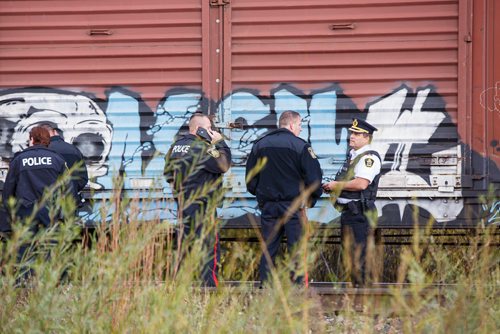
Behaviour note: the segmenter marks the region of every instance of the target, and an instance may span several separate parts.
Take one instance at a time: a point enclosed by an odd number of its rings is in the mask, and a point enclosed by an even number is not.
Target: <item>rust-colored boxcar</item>
[[[40,0],[2,1],[0,6],[0,169],[4,179],[10,158],[25,147],[28,130],[39,121],[51,121],[64,131],[64,138],[79,147],[86,158],[93,198],[107,198],[112,190],[112,174],[124,172],[126,190],[139,196],[158,198],[158,206],[144,208],[144,218],[175,218],[175,208],[169,200],[170,190],[162,178],[163,156],[192,113],[198,110],[211,114],[230,142],[234,164],[225,179],[228,194],[218,216],[234,224],[244,226],[248,215],[259,215],[256,202],[246,191],[244,179],[245,162],[253,141],[274,127],[281,112],[288,109],[299,111],[307,124],[301,136],[312,144],[320,160],[326,179],[333,177],[345,158],[347,147],[347,127],[352,117],[367,119],[381,130],[374,136],[374,144],[383,158],[383,170],[377,202],[381,226],[412,226],[416,216],[421,224],[433,218],[437,227],[475,226],[479,221],[497,225],[500,221],[500,202],[482,203],[480,198],[490,190],[498,198],[500,174],[500,46],[500,2],[495,0],[251,0],[141,0],[78,1],[66,0]],[[334,222],[338,215],[325,196],[316,208],[309,210],[310,219],[325,223]],[[80,214],[89,223],[101,220],[96,206],[90,206]]]

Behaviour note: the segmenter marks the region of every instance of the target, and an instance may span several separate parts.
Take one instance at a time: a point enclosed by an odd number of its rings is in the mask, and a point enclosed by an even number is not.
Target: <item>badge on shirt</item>
[[[366,158],[365,161],[365,166],[371,168],[373,166],[374,162],[375,161],[371,158]]]
[[[312,148],[313,147],[308,147],[309,154],[310,154],[313,159],[317,159],[317,157],[314,152]]]
[[[214,147],[212,147],[208,149],[207,152],[209,155],[216,159],[220,157],[220,152]]]

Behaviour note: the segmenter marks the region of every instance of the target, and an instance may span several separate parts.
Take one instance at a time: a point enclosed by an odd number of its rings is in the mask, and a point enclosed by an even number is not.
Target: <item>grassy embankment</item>
[[[199,239],[191,240],[192,247],[189,251],[175,241],[171,222],[157,220],[144,223],[139,219],[139,202],[135,199],[124,199],[117,191],[109,206],[110,211],[101,214],[112,219],[101,225],[92,237],[90,248],[77,241],[82,232],[71,219],[32,238],[23,224],[17,224],[11,237],[2,246],[0,260],[2,273],[0,277],[0,332],[119,332],[170,333],[195,332],[209,333],[286,332],[386,332],[391,330],[422,333],[494,333],[500,328],[499,278],[499,246],[493,246],[495,227],[485,227],[478,223],[480,233],[466,238],[470,245],[465,247],[444,247],[430,236],[431,223],[425,228],[416,228],[408,246],[385,250],[371,242],[369,253],[373,281],[379,280],[388,264],[387,257],[396,259],[389,262],[396,282],[414,283],[411,293],[415,296],[410,301],[395,287],[392,302],[378,317],[371,316],[369,304],[365,314],[356,313],[350,307],[336,314],[322,308],[317,298],[311,297],[302,288],[291,285],[288,278],[290,261],[285,261],[273,272],[272,283],[264,290],[223,288],[211,293],[198,287],[197,275],[203,252]],[[303,242],[298,251],[299,272],[309,267],[311,279],[327,277],[333,281],[342,280],[338,266],[342,261],[338,251],[325,244],[320,232],[312,228],[309,233],[317,242]],[[234,243],[224,255],[223,279],[254,280],[260,252],[259,243],[252,244]],[[14,287],[21,267],[28,263],[37,273],[23,288]],[[15,262],[16,249],[24,242],[31,242],[34,246],[30,256],[20,265]],[[435,282],[455,284],[446,291],[443,299],[432,293],[421,294],[428,287]],[[64,211],[71,212],[73,206],[65,201],[57,201]],[[180,253],[185,254],[181,264]]]

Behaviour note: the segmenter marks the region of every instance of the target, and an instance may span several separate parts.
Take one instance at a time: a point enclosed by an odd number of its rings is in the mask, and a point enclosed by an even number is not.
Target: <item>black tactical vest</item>
[[[375,201],[378,188],[379,179],[382,173],[379,173],[368,186],[365,190],[361,191],[350,191],[344,190],[340,193],[339,198],[343,198],[356,200],[371,201]],[[355,179],[354,173],[354,169],[356,165],[362,157],[368,154],[372,154],[378,157],[381,162],[380,156],[377,151],[370,150],[362,153],[358,156],[351,162],[349,158],[345,161],[341,169],[337,173],[335,177],[335,181],[349,181]]]

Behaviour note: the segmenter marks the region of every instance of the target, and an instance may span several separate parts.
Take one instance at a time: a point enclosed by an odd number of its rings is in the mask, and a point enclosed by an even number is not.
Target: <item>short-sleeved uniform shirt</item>
[[[371,184],[374,179],[381,171],[381,161],[376,155],[372,154],[366,154],[358,161],[354,168],[354,177],[362,178],[368,180]],[[366,145],[361,148],[357,150],[350,150],[350,161],[354,161],[357,157],[365,152],[372,150],[371,145]],[[353,200],[340,197],[337,202],[341,204],[345,204]]]
[[[371,183],[376,176],[380,174],[381,168],[381,161],[376,155],[372,154],[365,154],[356,165],[354,169],[354,173],[355,177],[363,178],[368,180]],[[351,150],[350,152],[351,158],[352,162],[356,157],[365,152],[371,150],[370,144],[365,146],[357,150]]]

